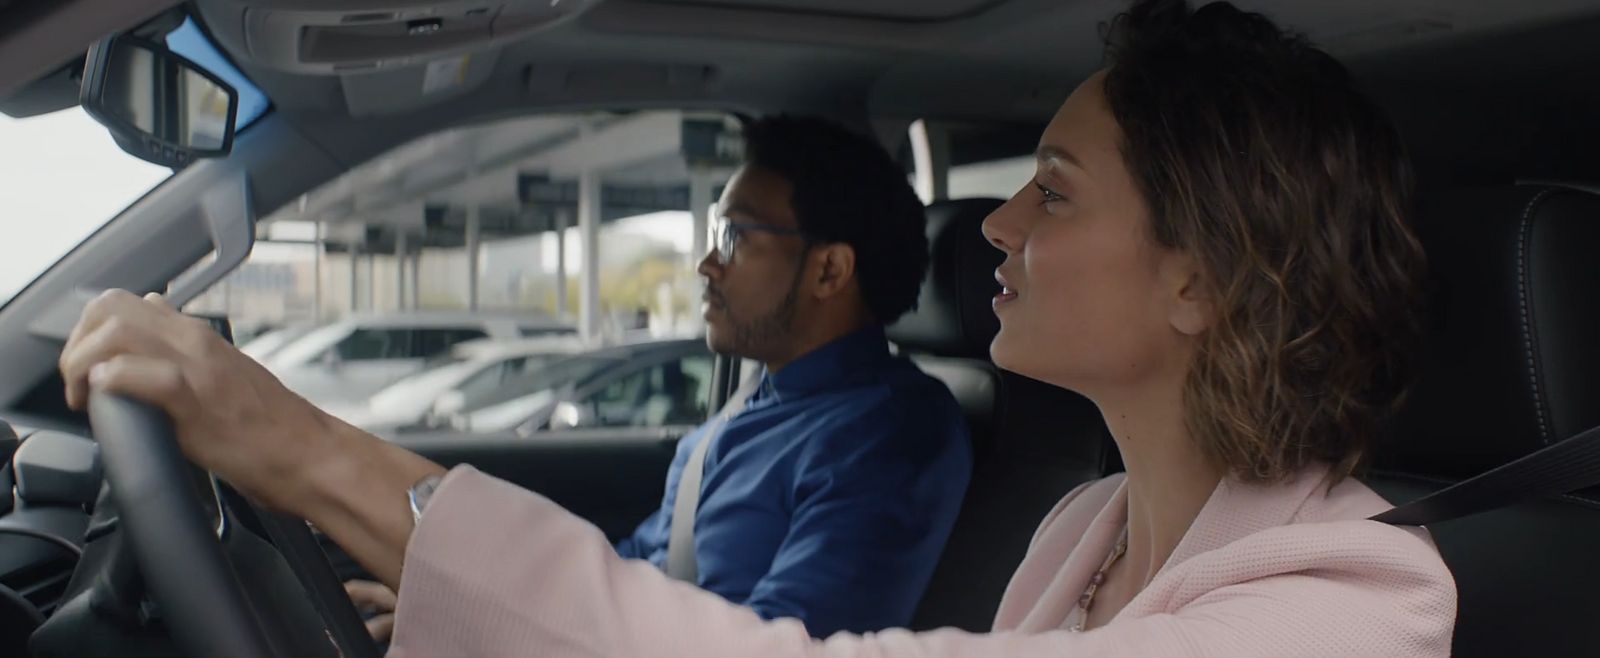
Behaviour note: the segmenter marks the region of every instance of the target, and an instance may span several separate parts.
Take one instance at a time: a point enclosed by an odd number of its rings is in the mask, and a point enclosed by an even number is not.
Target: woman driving
[[[598,530],[542,497],[464,466],[450,470],[335,420],[281,387],[267,372],[158,300],[110,292],[89,306],[61,358],[70,404],[82,409],[91,389],[142,399],[168,412],[188,457],[270,507],[311,520],[399,595],[394,656],[1130,656],[1449,655],[1456,603],[1454,582],[1425,531],[1365,520],[1390,505],[1351,476],[1407,382],[1423,256],[1406,223],[1413,182],[1396,131],[1332,58],[1262,17],[1219,2],[1194,10],[1181,0],[1144,0],[1107,23],[1107,67],[1080,84],[1038,141],[1036,176],[984,222],[984,235],[1006,255],[993,307],[1002,324],[991,354],[1001,368],[1082,393],[1099,406],[1127,472],[1080,486],[1045,518],[1005,595],[992,632],[841,634],[816,642],[796,620],[768,621],[644,565],[620,559]]]

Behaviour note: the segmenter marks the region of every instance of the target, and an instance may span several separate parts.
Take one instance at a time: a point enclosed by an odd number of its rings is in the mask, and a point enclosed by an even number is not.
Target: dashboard
[[[82,547],[89,539],[115,532],[115,516],[90,524],[104,493],[98,446],[92,439],[67,431],[13,426],[0,419],[0,492],[0,576],[0,585],[11,590],[48,617],[68,583]],[[209,521],[220,537],[228,531],[219,487],[209,473],[197,468],[190,470],[195,490]],[[10,613],[0,601],[0,617]]]

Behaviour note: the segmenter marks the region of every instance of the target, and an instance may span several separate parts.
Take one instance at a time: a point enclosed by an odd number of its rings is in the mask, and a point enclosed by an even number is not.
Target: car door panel
[[[462,463],[545,496],[600,528],[613,542],[631,533],[636,525],[659,507],[664,490],[666,472],[686,427],[543,432],[533,439],[511,435],[464,435],[443,434],[406,437],[395,442],[449,468]],[[323,544],[341,577],[349,578],[364,575],[360,568],[331,543]]]

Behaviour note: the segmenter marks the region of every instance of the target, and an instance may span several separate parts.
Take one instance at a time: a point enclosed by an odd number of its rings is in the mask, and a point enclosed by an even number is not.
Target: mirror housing
[[[136,157],[162,166],[183,167],[197,159],[227,156],[231,149],[239,100],[237,91],[225,81],[158,43],[127,35],[112,35],[92,45],[88,52],[80,94],[80,105],[91,117],[106,126],[119,146]]]
[[[317,358],[316,362],[323,367],[333,372],[338,372],[341,368],[343,360],[338,354],[336,346],[331,346]]]
[[[452,390],[441,395],[433,404],[431,413],[440,418],[447,418],[460,413],[466,406],[465,394],[458,390]]]
[[[555,405],[549,417],[548,424],[550,429],[557,430],[581,428],[593,424],[596,414],[591,405],[583,405],[569,401],[562,401]]]
[[[423,425],[434,428],[449,428],[461,431],[470,431],[470,419],[468,415],[462,413],[466,406],[465,394],[458,390],[452,390],[440,395],[431,406],[426,416]]]

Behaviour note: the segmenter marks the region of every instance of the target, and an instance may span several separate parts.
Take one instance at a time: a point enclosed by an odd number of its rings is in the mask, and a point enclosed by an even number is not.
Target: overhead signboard
[[[708,119],[686,118],[682,120],[681,150],[686,162],[692,166],[723,167],[737,167],[743,160],[744,144],[741,134],[735,129],[730,128],[727,121],[720,119]]]

